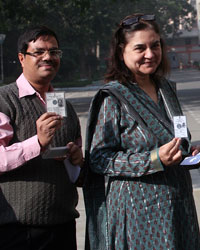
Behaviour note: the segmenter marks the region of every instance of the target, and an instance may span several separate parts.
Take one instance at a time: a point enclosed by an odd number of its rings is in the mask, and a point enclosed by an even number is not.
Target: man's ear
[[[18,58],[21,64],[21,65],[23,69],[24,63],[25,55],[21,53],[18,53]]]

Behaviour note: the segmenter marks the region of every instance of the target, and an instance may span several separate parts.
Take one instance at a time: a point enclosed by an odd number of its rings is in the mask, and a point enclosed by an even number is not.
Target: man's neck
[[[34,83],[29,81],[29,82],[34,89],[39,93],[44,100],[45,100],[45,93],[49,91],[50,86],[50,82],[44,83],[46,82],[42,83]]]

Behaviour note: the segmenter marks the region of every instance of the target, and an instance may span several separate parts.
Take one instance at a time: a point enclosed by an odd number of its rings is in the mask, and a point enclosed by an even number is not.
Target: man
[[[63,249],[76,250],[76,238],[75,219],[80,215],[75,208],[78,201],[78,197],[76,188],[69,178],[67,167],[75,168],[75,164],[81,166],[83,159],[81,147],[81,137],[79,121],[73,107],[66,100],[67,117],[62,117],[54,113],[50,113],[46,112],[45,93],[52,90],[51,81],[55,76],[59,68],[62,52],[59,48],[59,42],[55,33],[47,27],[40,26],[28,30],[18,39],[18,57],[22,67],[23,72],[17,80],[13,83],[0,88],[0,236],[0,249],[26,250]],[[70,149],[68,159],[45,159],[41,156],[47,150],[49,145],[55,147],[66,146]]]

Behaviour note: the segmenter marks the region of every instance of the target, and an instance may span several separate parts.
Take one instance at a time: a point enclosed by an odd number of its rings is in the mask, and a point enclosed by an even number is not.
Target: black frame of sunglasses
[[[122,27],[130,26],[134,24],[137,24],[138,23],[140,19],[147,21],[155,21],[155,15],[153,14],[151,15],[143,15],[127,19],[123,21],[121,25],[122,25]]]

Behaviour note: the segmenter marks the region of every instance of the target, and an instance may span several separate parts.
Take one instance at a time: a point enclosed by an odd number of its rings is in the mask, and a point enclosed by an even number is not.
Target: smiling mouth
[[[53,67],[53,64],[41,64],[38,66],[43,67],[44,66],[45,68],[45,66],[49,67]]]
[[[54,65],[50,64],[42,64],[38,66],[40,67],[38,68],[51,69],[51,70],[54,69]]]
[[[145,65],[152,66],[156,64],[156,63],[152,61],[150,62],[144,62],[143,65]]]

